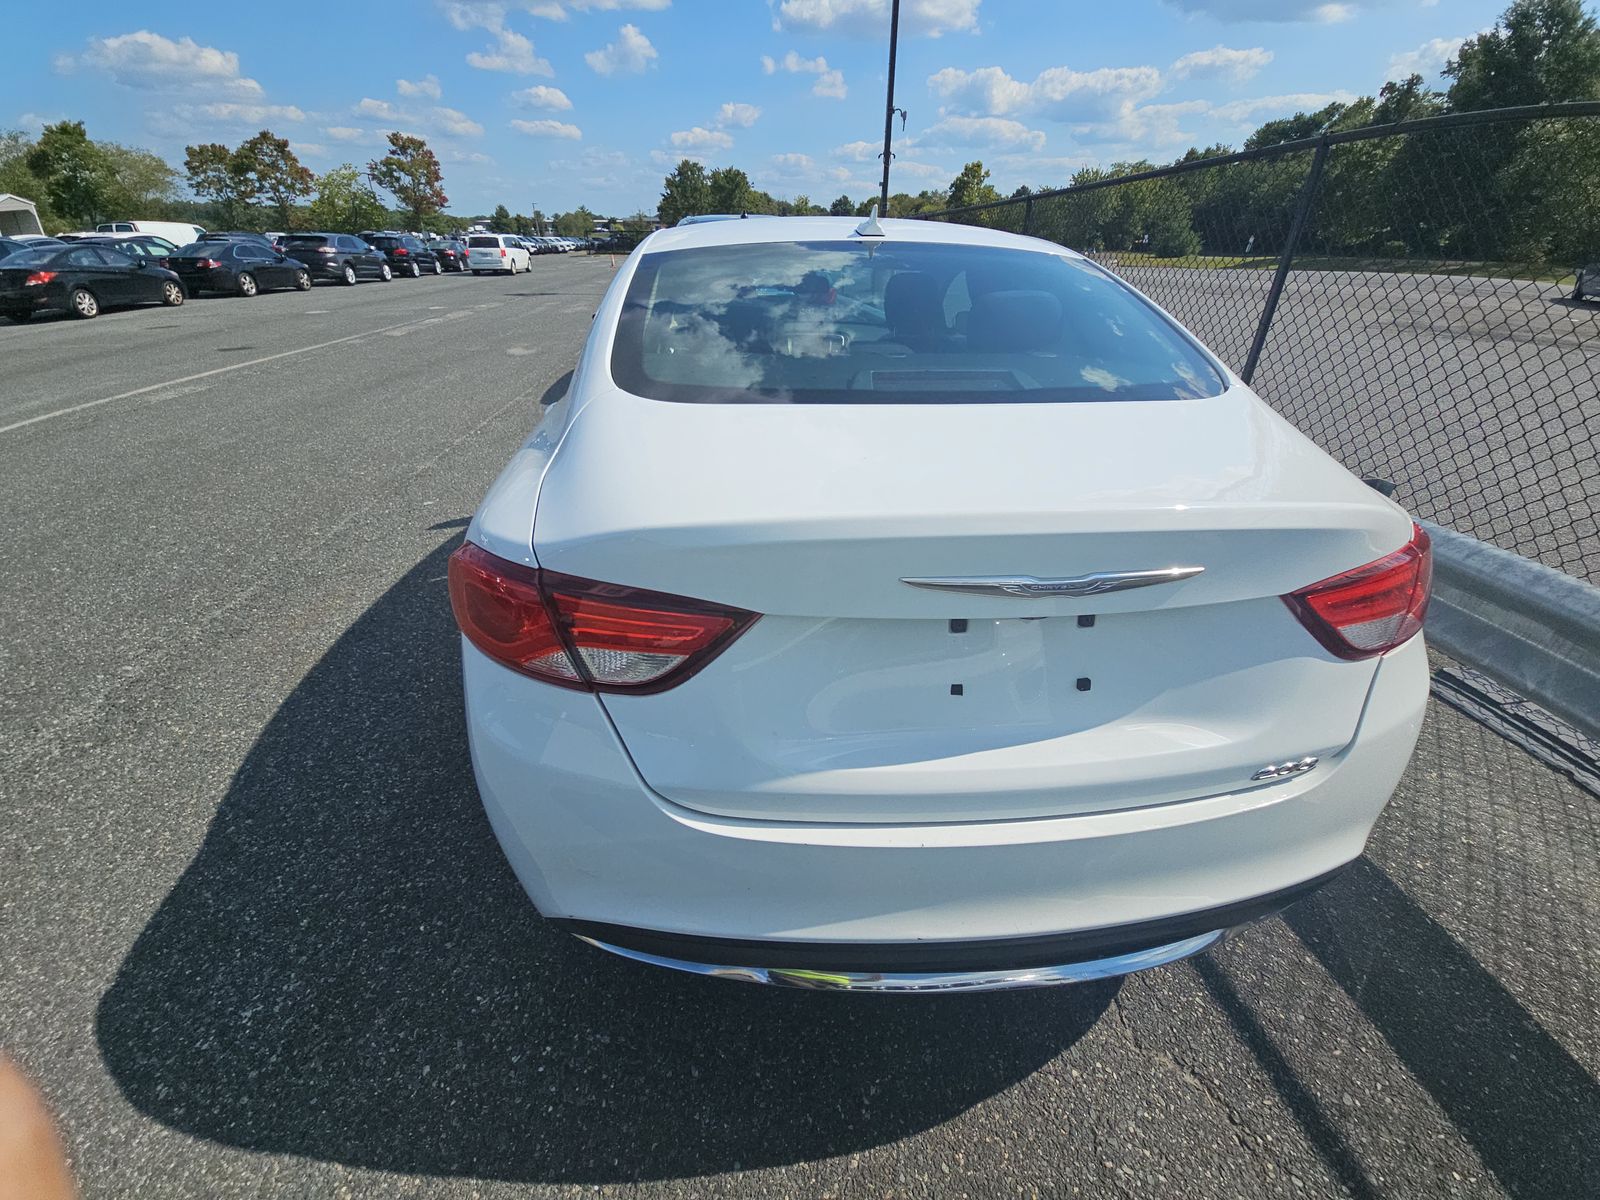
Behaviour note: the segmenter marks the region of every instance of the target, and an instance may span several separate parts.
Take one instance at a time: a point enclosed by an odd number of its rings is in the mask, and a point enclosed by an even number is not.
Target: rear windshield
[[[321,246],[327,244],[329,239],[323,235],[289,235],[286,239],[286,245],[312,246]]]
[[[612,375],[619,386],[650,399],[701,403],[939,403],[1176,400],[1216,395],[1226,387],[1219,371],[1193,341],[1134,292],[1082,258],[1030,250],[861,239],[844,242],[754,244],[660,252],[643,257],[628,289],[612,355]]]
[[[6,268],[17,268],[47,264],[63,251],[63,247],[55,245],[45,247],[23,250],[5,257],[3,261]]]
[[[500,238],[493,236],[480,236],[469,236],[468,243],[469,248],[500,248]]]

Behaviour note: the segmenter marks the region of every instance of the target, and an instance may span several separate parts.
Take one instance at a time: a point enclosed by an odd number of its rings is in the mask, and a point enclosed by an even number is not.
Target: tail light
[[[1425,531],[1413,523],[1413,537],[1404,547],[1380,559],[1321,581],[1283,597],[1284,602],[1317,640],[1334,655],[1351,660],[1370,658],[1400,646],[1422,629],[1428,604],[1432,570],[1430,539]]]
[[[318,254],[328,255],[332,255],[336,252],[334,248],[329,246],[322,246],[318,248]]]
[[[219,260],[209,259],[201,259],[197,265],[202,268],[209,269],[219,268],[223,265]]]
[[[59,273],[52,271],[36,271],[26,277],[24,286],[40,286],[50,283]]]
[[[448,575],[452,608],[461,631],[479,650],[510,668],[559,686],[600,692],[647,693],[670,689],[708,665],[757,618],[758,614],[698,600],[563,575],[510,562],[466,542],[450,557]]]
[[[506,250],[502,247],[499,251],[499,256],[504,259],[507,255]]]
[[[409,252],[405,247],[397,247],[394,252],[398,256],[407,256]]]

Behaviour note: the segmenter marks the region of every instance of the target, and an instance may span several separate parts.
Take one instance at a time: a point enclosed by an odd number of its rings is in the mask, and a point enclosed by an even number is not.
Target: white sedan
[[[1318,450],[1155,305],[1081,256],[1046,242],[944,223],[789,217],[709,222],[656,232],[618,268],[570,385],[490,491],[450,564],[474,767],[489,820],[530,898],[550,921],[611,952],[702,974],[815,988],[901,992],[1035,986],[1116,975],[1182,958],[1313,890],[1355,859],[1408,762],[1423,716],[1429,680],[1421,630],[1431,574],[1428,539],[1403,511]]]

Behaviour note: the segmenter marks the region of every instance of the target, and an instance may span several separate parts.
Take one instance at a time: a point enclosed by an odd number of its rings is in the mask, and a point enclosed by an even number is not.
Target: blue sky
[[[0,125],[32,129],[63,116],[85,120],[93,137],[149,147],[180,164],[186,142],[236,142],[263,127],[290,138],[312,170],[375,158],[389,129],[423,134],[442,159],[452,212],[564,210],[583,203],[606,215],[654,209],[664,172],[684,156],[745,168],[758,188],[824,203],[844,192],[858,199],[875,192],[882,125],[888,0],[324,0],[86,3],[60,8],[17,1],[7,6],[8,69],[0,83]],[[1061,185],[1078,165],[1139,158],[1170,159],[1192,144],[1237,143],[1261,120],[1367,92],[1413,69],[1432,77],[1460,39],[1494,23],[1501,0],[903,0],[897,102],[910,112],[893,179],[895,191],[946,185],[966,160],[982,158],[1000,187]]]

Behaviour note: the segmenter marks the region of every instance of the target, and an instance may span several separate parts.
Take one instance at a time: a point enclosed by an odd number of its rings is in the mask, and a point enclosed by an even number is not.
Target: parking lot
[[[1316,897],[1192,961],[1116,982],[1043,992],[897,999],[786,992],[677,976],[608,957],[544,926],[511,877],[480,810],[468,762],[444,561],[486,488],[574,362],[610,272],[606,256],[543,258],[516,278],[433,277],[0,328],[0,465],[9,516],[0,529],[0,1034],[58,1107],[86,1196],[186,1196],[1110,1196],[1595,1197],[1600,1184],[1600,801],[1452,710],[1435,703],[1410,770],[1362,862]]]

